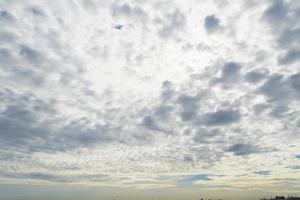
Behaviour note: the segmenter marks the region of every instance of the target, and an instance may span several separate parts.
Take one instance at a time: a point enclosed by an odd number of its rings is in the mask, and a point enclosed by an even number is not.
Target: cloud
[[[147,13],[140,7],[136,6],[135,7],[128,5],[130,4],[124,3],[126,4],[114,5],[112,7],[112,15],[115,17],[120,17],[124,16],[129,17],[143,18],[147,17]]]
[[[247,73],[246,72],[245,79],[246,81],[250,83],[254,83],[254,84],[259,82],[263,80],[267,76],[268,72],[266,69],[259,69],[251,71]]]
[[[295,165],[295,166],[290,167],[295,170],[299,170],[300,168],[300,166],[299,165]]]
[[[270,7],[266,9],[264,13],[264,17],[266,17],[269,22],[273,23],[284,22],[285,19],[286,21],[288,9],[284,1],[282,0],[275,0],[271,3]]]
[[[220,22],[220,20],[216,17],[213,15],[208,15],[210,16],[206,16],[204,22],[204,26],[207,32],[209,33],[213,33],[221,29]]]
[[[214,126],[225,125],[235,123],[240,121],[241,117],[241,116],[238,110],[222,109],[221,109],[214,112],[208,113],[204,116],[203,123],[204,124],[208,126]]]
[[[162,28],[158,31],[159,36],[163,38],[169,38],[173,36],[175,34],[183,29],[186,23],[186,19],[185,15],[181,13],[179,9],[177,9],[170,13],[166,14],[163,19],[157,19],[158,24],[162,24]]]
[[[265,10],[263,14],[263,18],[266,19],[273,31],[276,38],[278,47],[284,50],[285,54],[278,56],[278,63],[281,65],[289,65],[298,62],[299,58],[299,52],[298,48],[300,43],[298,39],[300,34],[300,30],[297,25],[297,21],[299,21],[300,17],[297,13],[298,8],[299,10],[299,5],[281,0],[276,0],[271,3],[269,7]],[[280,26],[277,25],[280,24]]]
[[[225,79],[232,78],[236,76],[239,72],[241,67],[241,65],[235,62],[227,62],[229,63],[225,63],[222,69],[222,77]]]
[[[188,176],[178,181],[177,184],[180,186],[189,186],[193,184],[194,182],[199,181],[210,181],[213,179],[209,178],[210,177],[206,174],[198,174],[194,175]]]
[[[286,49],[284,48],[289,48],[298,47],[299,43],[298,39],[300,34],[300,29],[295,29],[291,28],[291,29],[288,28],[281,32],[281,33],[278,38],[278,42],[277,40],[279,47]],[[289,22],[287,19],[287,23]]]
[[[229,62],[225,62],[222,67],[221,70],[221,76],[217,78],[213,79],[212,83],[215,84],[221,84],[221,86],[227,89],[228,88],[232,87],[232,84],[237,82],[238,80],[239,82],[240,76],[241,64],[236,62],[231,61]]]
[[[300,50],[292,50],[288,51],[285,55],[280,58],[279,59],[279,64],[285,65],[294,63],[298,61],[299,59],[300,61]]]
[[[299,98],[299,90],[298,92],[299,79],[300,77],[298,73],[286,77],[280,74],[275,74],[271,75],[268,79],[260,88],[260,92],[267,96],[270,100],[275,101],[288,101],[293,100]]]
[[[195,118],[197,114],[198,110],[198,107],[200,102],[199,97],[194,97],[187,95],[180,95],[178,99],[178,103],[180,104],[182,111],[180,114],[181,119],[184,121],[189,121]]]
[[[238,156],[242,156],[246,155],[259,153],[264,152],[266,151],[264,150],[260,147],[255,145],[250,144],[236,143],[238,144],[234,144],[230,146],[229,147],[227,150],[228,152],[232,152],[236,155]]]
[[[6,24],[7,23],[12,23],[14,21],[14,17],[10,12],[3,10],[1,10],[0,13],[0,23]]]
[[[270,175],[270,171],[258,171],[256,172],[252,172],[254,173],[262,176],[266,176]]]
[[[20,46],[20,50],[19,52],[20,56],[21,56],[27,60],[32,62],[36,62],[40,59],[41,55],[39,54],[37,50],[33,49],[28,46],[24,45],[22,45]]]
[[[80,122],[75,121],[70,124],[61,127],[57,127],[57,120],[54,116],[57,114],[53,104],[45,102],[34,97],[25,95],[20,96],[9,91],[6,91],[0,95],[7,101],[9,97],[15,102],[14,104],[6,107],[0,114],[0,125],[2,132],[0,136],[2,138],[1,143],[2,146],[10,147],[14,147],[18,146],[18,149],[31,152],[40,151],[65,151],[76,148],[98,144],[114,141],[114,136],[119,137],[120,135],[116,135],[112,132],[112,129],[116,129],[107,125],[102,126],[98,125],[88,128],[86,127]],[[45,120],[42,120],[43,116],[48,114],[52,114],[53,118],[49,118]]]
[[[210,188],[222,186],[226,182],[228,189],[246,187],[245,179],[262,169],[268,169],[270,179],[277,175],[276,171],[280,168],[282,176],[288,179],[293,171],[290,166],[294,166],[296,146],[299,142],[299,111],[300,79],[298,63],[299,35],[299,4],[291,1],[273,1],[244,3],[203,1],[198,5],[181,1],[158,2],[154,1],[58,1],[40,2],[22,1],[1,1],[0,26],[0,175],[3,182],[26,183],[41,182],[93,184],[147,188],[152,187],[173,187],[183,185],[191,186],[203,182]],[[122,31],[115,31],[113,24],[125,25]],[[259,183],[248,181],[249,187]],[[225,175],[216,177],[212,172]],[[248,177],[237,175],[249,173]],[[232,170],[232,163],[238,168]],[[266,183],[266,189],[273,183]]]

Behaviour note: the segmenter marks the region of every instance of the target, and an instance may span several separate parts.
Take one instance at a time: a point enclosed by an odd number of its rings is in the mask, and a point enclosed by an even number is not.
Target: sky
[[[296,0],[0,0],[0,200],[9,200],[122,199],[127,200],[192,199],[206,198],[219,199],[258,199],[275,195],[300,195],[300,1]]]

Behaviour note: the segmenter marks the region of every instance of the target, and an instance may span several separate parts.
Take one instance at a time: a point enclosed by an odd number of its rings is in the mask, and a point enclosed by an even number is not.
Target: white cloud
[[[252,177],[254,186],[264,178],[268,179],[266,187],[273,187],[275,178],[287,179],[299,174],[289,166],[294,165],[293,157],[300,152],[298,147],[300,122],[299,113],[299,45],[298,38],[300,5],[291,1],[252,1],[245,4],[240,1],[192,1],[188,3],[181,1],[162,2],[158,1],[78,1],[15,1],[0,2],[0,142],[0,176],[7,181],[34,181],[95,183],[103,185],[121,185],[127,183],[139,187],[159,187],[174,186],[185,176],[200,174],[211,177],[211,187],[220,186],[229,180],[234,180],[228,187],[237,188],[251,185],[247,178]],[[269,172],[268,177],[254,178],[259,172]],[[284,24],[278,32],[276,23]],[[114,28],[116,24],[124,25],[121,29]],[[233,170],[232,163],[236,166]]]

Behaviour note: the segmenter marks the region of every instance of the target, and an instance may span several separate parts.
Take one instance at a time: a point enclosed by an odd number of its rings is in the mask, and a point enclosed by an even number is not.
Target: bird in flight
[[[123,30],[121,29],[125,26],[124,25],[120,24],[115,24],[113,27],[118,30]]]

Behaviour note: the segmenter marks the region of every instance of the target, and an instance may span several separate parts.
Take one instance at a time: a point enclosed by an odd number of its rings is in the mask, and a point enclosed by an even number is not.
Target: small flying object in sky
[[[125,25],[119,24],[115,24],[113,27],[118,30],[121,30],[124,26]]]

